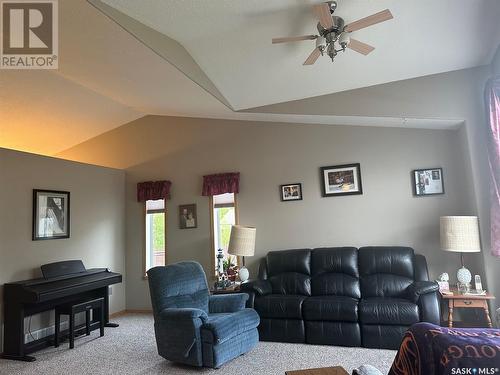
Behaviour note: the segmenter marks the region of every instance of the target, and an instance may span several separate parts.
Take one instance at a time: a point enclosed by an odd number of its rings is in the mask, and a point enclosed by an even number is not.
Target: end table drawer
[[[483,300],[467,299],[457,299],[453,301],[454,308],[455,307],[464,307],[479,308],[483,308],[485,304]]]

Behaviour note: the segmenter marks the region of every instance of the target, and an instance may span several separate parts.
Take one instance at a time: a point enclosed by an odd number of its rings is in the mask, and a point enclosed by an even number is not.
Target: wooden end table
[[[337,366],[335,367],[318,368],[310,369],[299,370],[287,371],[284,373],[287,375],[349,375],[349,374],[343,367]]]
[[[448,327],[451,328],[453,327],[453,313],[455,308],[479,308],[484,310],[488,327],[492,329],[492,323],[489,312],[488,301],[496,298],[487,292],[485,295],[479,295],[459,294],[456,290],[452,290],[453,294],[441,294],[442,299],[448,302]]]
[[[211,294],[225,294],[240,293],[240,284],[238,283],[224,289],[217,289],[211,288],[210,291]]]

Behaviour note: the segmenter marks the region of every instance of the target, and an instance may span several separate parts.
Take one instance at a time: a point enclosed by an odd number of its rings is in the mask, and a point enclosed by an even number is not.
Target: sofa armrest
[[[235,312],[241,310],[245,308],[245,304],[249,297],[246,293],[236,293],[232,294],[211,295],[209,299],[209,313],[230,313]]]
[[[204,323],[209,320],[206,312],[200,309],[192,308],[166,308],[159,313],[158,318],[159,321],[192,320],[199,318]]]
[[[253,292],[258,295],[260,296],[264,296],[272,293],[272,288],[271,283],[267,280],[263,280],[257,279],[259,280],[254,280],[246,282],[241,284],[240,289],[243,292]]]
[[[422,295],[438,292],[439,288],[437,283],[432,281],[415,281],[406,288],[404,292],[405,298],[413,302],[417,303]]]

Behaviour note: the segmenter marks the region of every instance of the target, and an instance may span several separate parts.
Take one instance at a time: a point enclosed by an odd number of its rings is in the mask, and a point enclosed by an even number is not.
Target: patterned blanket
[[[500,375],[500,329],[466,328],[462,329],[446,328],[427,323],[417,323],[406,332],[396,357],[388,375],[453,375],[458,374],[481,375]]]

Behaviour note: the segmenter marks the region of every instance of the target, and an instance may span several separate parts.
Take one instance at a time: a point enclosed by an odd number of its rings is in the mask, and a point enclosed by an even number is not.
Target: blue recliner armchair
[[[158,353],[167,360],[190,365],[218,368],[226,362],[252,349],[259,340],[257,328],[259,324],[259,317],[255,310],[244,307],[249,296],[244,293],[221,295],[210,295],[204,271],[198,262],[182,262],[162,267],[154,267],[147,272],[152,302],[155,324],[154,324]]]

